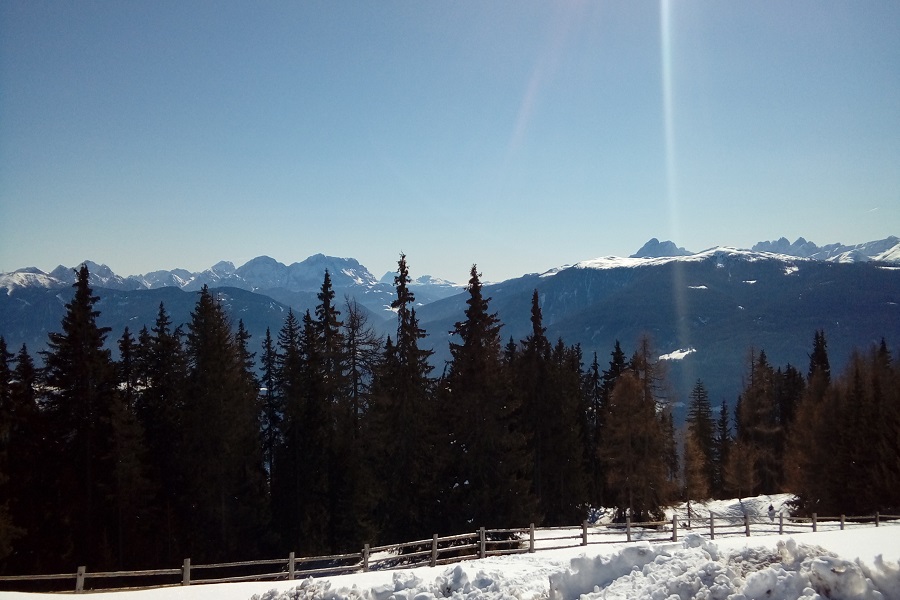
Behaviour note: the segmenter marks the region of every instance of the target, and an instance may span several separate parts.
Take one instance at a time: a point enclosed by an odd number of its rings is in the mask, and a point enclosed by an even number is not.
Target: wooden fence
[[[32,589],[54,580],[74,580],[74,592],[122,590],[246,581],[291,580],[313,576],[329,576],[369,571],[440,565],[494,556],[558,549],[592,544],[613,543],[677,541],[682,531],[705,534],[714,539],[718,536],[788,534],[810,531],[844,529],[849,526],[879,526],[885,523],[900,524],[900,516],[876,515],[853,517],[818,518],[815,512],[810,518],[788,517],[730,517],[710,515],[707,519],[680,520],[675,517],[667,521],[618,523],[596,526],[584,521],[580,527],[560,527],[505,529],[480,529],[473,533],[440,537],[436,534],[430,539],[372,547],[366,544],[360,552],[316,557],[296,557],[292,551],[286,558],[193,565],[188,557],[179,568],[131,571],[90,572],[81,565],[74,574],[0,576],[0,589]],[[105,580],[106,585],[90,586],[87,580]],[[140,581],[129,586],[127,581]]]

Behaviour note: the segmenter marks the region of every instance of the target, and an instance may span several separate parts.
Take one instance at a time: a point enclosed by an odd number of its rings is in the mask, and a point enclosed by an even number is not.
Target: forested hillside
[[[186,555],[199,562],[253,558],[290,551],[312,554],[358,548],[364,543],[430,538],[431,534],[470,531],[475,527],[576,524],[592,506],[607,506],[638,519],[659,516],[662,506],[676,500],[794,491],[804,510],[850,514],[900,508],[900,375],[886,341],[856,351],[841,371],[832,371],[825,330],[810,330],[809,368],[772,365],[763,348],[747,349],[738,408],[712,400],[702,379],[693,383],[686,428],[675,428],[667,370],[650,336],[613,342],[606,353],[584,354],[580,345],[548,337],[539,293],[534,290],[524,316],[530,326],[524,336],[506,337],[475,265],[471,269],[464,308],[455,316],[444,368],[435,368],[420,320],[405,257],[401,255],[394,283],[395,326],[386,337],[378,334],[357,302],[338,300],[326,270],[314,310],[286,313],[279,329],[254,339],[241,319],[232,322],[217,295],[201,287],[185,327],[174,326],[164,300],[152,326],[114,331],[98,325],[101,317],[86,265],[80,269],[62,320],[39,355],[0,343],[0,572],[15,573],[58,571],[89,563],[96,570],[179,564]],[[115,361],[106,343],[112,339],[118,350]]]

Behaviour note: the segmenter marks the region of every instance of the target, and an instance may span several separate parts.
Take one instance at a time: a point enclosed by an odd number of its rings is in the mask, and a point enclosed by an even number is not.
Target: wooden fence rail
[[[311,557],[296,557],[292,551],[287,558],[215,563],[195,565],[187,557],[180,568],[128,571],[89,572],[81,565],[74,574],[24,575],[0,576],[0,589],[21,587],[15,584],[60,580],[75,580],[74,592],[85,592],[85,580],[143,578],[142,585],[127,587],[114,585],[96,589],[102,591],[245,581],[288,580],[316,575],[336,575],[367,571],[442,565],[472,559],[596,544],[642,541],[678,541],[679,531],[707,533],[711,539],[726,535],[780,535],[816,531],[821,527],[845,529],[848,525],[877,527],[886,522],[900,525],[900,516],[879,515],[821,518],[814,513],[810,518],[788,517],[727,517],[710,514],[708,519],[695,518],[682,522],[675,517],[670,520],[650,522],[632,522],[628,517],[625,522],[598,526],[583,522],[580,527],[560,527],[504,529],[480,529],[476,532],[440,537],[436,534],[430,539],[371,547],[367,543],[361,552]],[[197,578],[197,573],[207,570],[234,571],[275,565],[277,570],[258,573]],[[146,581],[153,578],[169,578],[169,582],[147,585]]]

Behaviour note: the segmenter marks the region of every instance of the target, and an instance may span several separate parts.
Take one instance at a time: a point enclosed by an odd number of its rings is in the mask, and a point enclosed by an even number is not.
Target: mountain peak
[[[634,254],[629,258],[658,258],[667,257],[688,256],[694,253],[684,249],[683,247],[678,247],[671,241],[660,242],[657,238],[652,238],[647,242]]]
[[[872,260],[894,262],[900,253],[900,240],[895,236],[890,236],[884,239],[872,241],[854,245],[845,245],[840,243],[828,244],[821,247],[801,237],[791,244],[787,238],[782,237],[776,241],[765,241],[754,244],[752,251],[762,251],[791,256],[833,262],[862,262]]]

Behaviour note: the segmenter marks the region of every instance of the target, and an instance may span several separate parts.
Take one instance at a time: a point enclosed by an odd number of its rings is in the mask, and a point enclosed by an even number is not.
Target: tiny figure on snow
[[[768,513],[770,520],[770,521],[774,521],[774,518],[776,513],[773,505],[771,503],[768,508]]]

